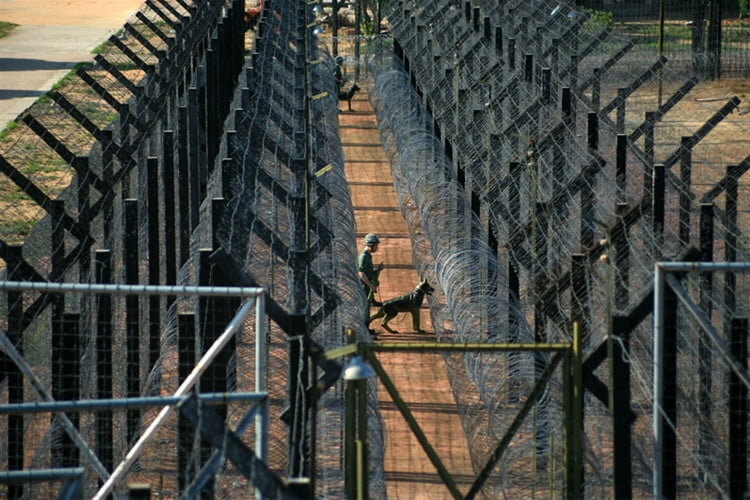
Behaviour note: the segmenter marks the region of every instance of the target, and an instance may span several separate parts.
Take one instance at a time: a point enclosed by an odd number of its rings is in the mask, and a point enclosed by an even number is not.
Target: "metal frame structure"
[[[583,359],[581,333],[578,323],[574,323],[571,343],[452,343],[430,342],[353,342],[353,333],[348,333],[350,344],[327,352],[326,359],[333,359],[344,356],[360,356],[369,362],[449,491],[454,498],[474,499],[481,489],[536,402],[558,365],[563,360],[564,411],[566,415],[565,442],[565,498],[579,498],[582,491],[583,466],[582,445],[583,422],[582,418],[583,398],[582,363]],[[465,496],[461,494],[454,479],[437,454],[388,375],[375,355],[376,352],[516,352],[520,351],[556,353],[537,379],[534,387]],[[366,475],[367,467],[366,416],[367,380],[351,379],[348,383],[346,397],[345,452],[345,463],[346,491],[349,498],[364,499],[368,497]]]
[[[254,309],[256,319],[255,327],[256,347],[256,393],[206,394],[196,397],[203,402],[251,401],[257,405],[237,428],[240,433],[254,418],[256,433],[255,455],[260,462],[265,463],[267,456],[267,433],[268,417],[265,372],[265,292],[263,288],[249,287],[115,285],[68,283],[0,281],[0,290],[11,291],[31,291],[53,293],[86,293],[109,294],[220,297],[242,297],[246,299],[224,330],[207,350],[186,378],[171,397],[147,397],[89,401],[55,401],[45,389],[28,364],[15,348],[4,331],[0,331],[0,348],[18,367],[31,382],[45,401],[44,403],[29,403],[0,405],[0,414],[14,413],[55,412],[62,419],[63,425],[99,475],[103,483],[93,499],[106,498],[131,467],[155,433],[164,423],[177,406],[186,406],[193,398],[190,393],[202,375],[218,354],[227,344]],[[110,475],[64,413],[70,410],[89,410],[117,407],[154,406],[164,406],[120,463]],[[204,467],[208,474],[222,461],[221,457],[217,457]],[[262,497],[260,489],[256,487],[256,497]],[[24,471],[17,471],[23,477]]]
[[[750,262],[656,262],[654,270],[653,346],[653,432],[654,436],[653,491],[654,498],[664,498],[664,479],[663,475],[664,457],[664,429],[666,416],[663,411],[665,398],[664,393],[664,367],[661,362],[665,352],[664,338],[665,324],[665,293],[670,290],[692,315],[734,374],[744,386],[750,389],[750,377],[745,367],[733,355],[729,346],[721,337],[699,306],[694,303],[689,294],[674,274],[694,271],[709,272],[750,272]]]

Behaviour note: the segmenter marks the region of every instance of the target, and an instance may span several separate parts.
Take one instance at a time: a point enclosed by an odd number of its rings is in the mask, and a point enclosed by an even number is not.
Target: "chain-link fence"
[[[695,72],[707,78],[724,77],[746,78],[750,73],[750,5],[746,0],[716,1],[653,1],[635,2],[613,1],[586,1],[578,3],[600,21],[630,37],[643,49],[666,55],[673,61],[679,61],[692,66]]]
[[[442,288],[431,299],[432,322],[441,339],[479,342],[489,338],[536,342],[568,339],[572,320],[582,321],[587,362],[585,493],[594,497],[650,494],[653,441],[650,430],[652,335],[649,321],[654,262],[662,259],[747,260],[748,198],[747,104],[725,85],[700,84],[690,67],[645,50],[583,12],[559,3],[407,2],[391,3],[386,16],[393,29],[394,43],[377,39],[366,52],[374,80],[372,102],[379,115],[383,144],[393,157],[394,179],[405,217],[412,227],[419,270]],[[687,393],[678,393],[676,433],[689,437],[692,422],[703,418],[702,430],[717,443],[708,461],[704,444],[680,437],[668,466],[672,488],[679,494],[728,494],[729,443],[726,437],[726,384],[713,400],[703,399],[712,410],[701,413]],[[464,395],[478,393],[496,436],[512,413],[513,391],[498,389],[528,382],[539,373],[540,360],[498,362],[467,357],[451,379],[456,401],[469,413],[476,408]],[[701,376],[687,367],[713,350],[690,325],[687,309],[678,308],[679,333],[675,349],[677,387],[706,391],[706,372],[716,384],[730,368],[717,358]],[[747,294],[747,277],[716,277],[714,286],[702,292],[703,302],[727,338],[729,320],[749,313],[736,299]],[[542,458],[555,429],[543,416],[558,407],[559,393],[551,389],[542,401],[535,439],[525,443],[527,449],[540,448],[534,477],[547,480],[550,471]],[[531,489],[527,467],[510,467],[498,471],[486,493],[491,497]],[[469,446],[481,464],[488,434],[471,434]],[[610,394],[621,393],[623,380],[629,393],[612,414]],[[699,352],[685,349],[703,344]]]
[[[326,497],[343,492],[340,365],[322,358],[324,350],[343,341],[344,325],[364,332],[361,289],[356,278],[352,212],[337,133],[336,102],[330,56],[316,49],[313,5],[289,1],[264,6],[254,30],[246,33],[243,2],[164,0],[149,2],[104,47],[95,64],[79,69],[51,95],[25,112],[5,136],[1,161],[3,194],[1,255],[4,278],[19,281],[56,281],[108,283],[263,287],[266,291],[269,391],[268,466],[276,476],[297,479],[297,494],[308,495],[310,486]],[[118,396],[148,395],[159,390],[164,362],[177,367],[176,355],[184,350],[169,333],[178,328],[160,300],[123,300],[117,314],[127,314],[125,346],[92,352],[86,380],[78,381],[82,398],[100,396],[93,392],[100,374],[97,362],[112,353],[113,383],[123,387]],[[38,342],[42,364],[60,353],[33,324],[77,311],[74,298],[9,294],[1,315],[16,347]],[[177,496],[204,472],[213,445],[195,436],[200,444],[181,476],[171,452],[148,452],[128,468],[127,478],[147,480],[153,494]],[[9,470],[51,463],[47,458],[57,441],[48,425],[39,424],[39,439],[7,439],[1,457]],[[234,391],[250,381],[239,366],[251,358],[232,357],[219,370],[216,391]],[[13,363],[3,362],[4,401],[19,403],[27,395]],[[199,487],[205,492],[236,497],[252,494],[247,482],[210,480]],[[111,453],[114,464],[150,421],[149,417],[122,421],[129,427]],[[19,419],[1,429],[15,437],[32,419]],[[373,460],[373,492],[382,490],[382,466]],[[9,489],[12,497],[35,497],[37,488]],[[223,318],[198,312],[195,321],[219,325]],[[373,418],[372,444],[378,450],[377,418]],[[139,477],[147,461],[157,471]],[[92,321],[84,310],[80,321]],[[228,424],[229,413],[218,419]],[[94,335],[81,326],[82,335]]]

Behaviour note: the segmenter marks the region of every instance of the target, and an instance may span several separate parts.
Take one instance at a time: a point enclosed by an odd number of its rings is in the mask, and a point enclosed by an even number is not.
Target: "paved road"
[[[0,39],[0,129],[26,109],[41,95],[47,91],[77,63],[92,61],[91,51],[122,26],[142,4],[141,0],[0,0],[0,20],[19,24],[8,37]]]

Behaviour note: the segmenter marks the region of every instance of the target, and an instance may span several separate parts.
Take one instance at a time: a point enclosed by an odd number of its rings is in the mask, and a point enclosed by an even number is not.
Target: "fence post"
[[[611,345],[610,363],[611,367],[610,389],[610,407],[613,418],[613,440],[614,448],[613,452],[614,464],[614,498],[632,498],[631,429],[630,415],[631,411],[630,400],[631,395],[630,386],[631,375],[630,368],[629,336],[632,329],[629,316],[613,316],[612,321],[612,329],[613,341]]]
[[[209,41],[209,48],[206,54],[206,70],[205,74],[206,78],[205,91],[206,126],[207,156],[206,171],[205,178],[208,178],[218,150],[218,143],[217,138],[220,134],[219,127],[219,116],[222,96],[221,89],[221,84],[219,79],[223,77],[221,68],[225,65],[219,63],[220,52],[217,47],[220,46],[220,40],[212,37]]]
[[[573,343],[574,363],[572,367],[574,378],[574,390],[582,391],[578,396],[573,398],[573,414],[575,422],[574,436],[580,437],[583,431],[584,411],[583,388],[581,384],[581,371],[582,350],[588,343],[590,326],[589,296],[588,288],[589,276],[585,254],[573,254],[571,261],[571,275],[572,305],[571,318],[574,324],[573,333]],[[573,465],[578,472],[573,480],[574,489],[577,493],[570,498],[582,498],[584,491],[584,480],[583,462],[578,456],[577,463]],[[582,443],[574,443],[574,457],[582,452]]]
[[[111,294],[97,294],[95,300],[96,306],[96,362],[97,398],[102,399],[113,398],[113,324],[112,319],[113,311]],[[110,409],[96,412],[96,453],[106,470],[112,472],[114,465],[113,440],[113,413]],[[110,250],[106,249],[95,250],[94,265],[94,279],[97,284],[112,284],[112,256]],[[104,483],[99,479],[99,486]]]
[[[174,152],[174,132],[170,130],[163,131],[163,159],[164,211],[164,241],[165,285],[175,285],[177,280],[177,242],[176,219],[175,173]],[[167,307],[171,304],[172,300],[168,300]]]
[[[53,325],[51,337],[51,344],[53,355],[51,361],[51,396],[58,401],[74,401],[80,399],[81,345],[79,322],[79,315],[71,313],[53,316]],[[58,441],[54,442],[51,448],[52,462],[52,467],[74,467],[79,465],[79,450],[67,433],[62,433]],[[79,414],[75,412],[68,416],[72,424],[77,428],[79,424]]]
[[[578,323],[573,323],[571,350],[567,357],[569,358],[568,369],[565,374],[565,379],[568,380],[569,387],[567,391],[568,409],[565,450],[566,454],[566,465],[565,478],[566,498],[572,499],[583,498],[583,489],[582,430],[583,420],[581,411],[583,407],[582,360],[582,348]]]
[[[77,178],[77,204],[78,212],[77,223],[82,233],[86,235],[90,235],[91,229],[90,196],[90,187],[91,183],[89,176],[91,175],[89,157],[80,157],[75,160],[79,165]],[[91,264],[89,251],[80,253],[78,265],[79,265],[79,274],[78,278],[80,282],[88,282]],[[101,194],[106,197],[106,192]],[[81,300],[85,300],[82,296]]]
[[[50,242],[51,264],[50,281],[64,281],[63,272],[64,274],[65,250],[65,231],[63,223],[63,219],[65,215],[65,203],[62,199],[51,200],[50,211]]]
[[[629,270],[630,248],[628,242],[627,225],[624,218],[628,211],[630,206],[626,203],[616,203],[615,215],[617,219],[612,234],[612,245],[615,253],[614,258],[615,277],[614,288],[614,304],[618,311],[627,307],[629,300]]]
[[[616,181],[618,201],[622,201],[626,199],[627,183],[627,136],[623,134],[618,134],[616,141]]]
[[[189,132],[188,106],[179,106],[178,111],[178,126],[177,165],[176,178],[178,189],[177,196],[179,224],[178,233],[178,247],[179,253],[178,268],[186,263],[189,257],[189,243],[191,231],[191,200],[192,184],[191,167],[192,163],[188,146],[192,136]]]
[[[140,397],[140,343],[139,324],[140,316],[139,297],[132,295],[127,295],[126,301],[126,397]],[[138,199],[125,199],[123,205],[123,226],[122,230],[124,235],[123,256],[124,262],[125,284],[138,284],[139,278],[138,266],[139,262]],[[140,409],[130,407],[127,411],[127,441],[131,442],[137,433],[140,416]]]
[[[601,80],[602,68],[594,68],[593,72],[591,98],[592,103],[592,107],[597,113],[600,109],[601,91]]]
[[[748,388],[742,383],[734,372],[730,370],[729,381],[729,492],[729,498],[741,498],[747,493],[748,485],[747,469],[748,433]],[[749,319],[745,318],[732,318],[731,325],[730,348],[734,357],[747,371],[748,367],[748,343]]]
[[[508,302],[511,306],[508,311],[508,342],[515,343],[519,341],[519,325],[515,311],[520,309],[520,283],[516,260],[509,257],[507,266],[508,274]],[[509,162],[509,176],[511,180],[508,185],[508,202],[510,234],[515,234],[519,229],[518,221],[520,216],[519,186],[521,171],[521,165],[517,162]],[[511,368],[520,355],[512,350],[508,355],[509,359],[508,374],[509,388],[509,401],[517,401],[519,395],[515,393],[514,372]]]
[[[655,245],[654,252],[655,258],[658,259],[662,254],[662,248],[664,227],[665,205],[664,207],[665,197],[665,169],[664,165],[660,164],[653,167],[651,198],[651,205],[652,211],[651,215],[652,221],[652,230],[654,234]]]
[[[194,87],[190,87],[188,91],[187,106],[187,142],[189,154],[188,162],[187,166],[189,183],[189,211],[190,217],[189,232],[191,233],[198,226],[201,197],[200,162],[201,164],[200,143],[201,139],[199,95],[198,89]]]
[[[599,125],[598,114],[594,112],[589,112],[587,116],[587,142],[588,148],[590,152],[594,153],[598,152],[599,144]]]
[[[113,211],[113,207],[115,195],[114,189],[113,154],[114,143],[112,130],[102,130],[103,139],[100,141],[101,155],[101,162],[102,180],[105,185],[110,187],[108,192],[103,194],[102,214],[103,220],[110,221],[114,219]],[[113,242],[111,238],[112,228],[109,224],[102,224],[103,238],[103,243],[108,248],[113,247]]]
[[[24,424],[23,415],[7,415],[7,470],[21,470],[24,466]],[[23,352],[23,333],[22,329],[23,309],[23,292],[8,290],[6,294],[8,316],[7,321],[7,334],[10,341],[22,356]],[[7,378],[8,404],[24,402],[24,385],[23,376],[9,357],[0,351],[0,379]],[[20,265],[23,261],[22,246],[18,245],[9,245],[7,249],[8,257],[6,262],[7,278],[13,281],[23,281],[25,277]],[[8,499],[20,499],[23,494],[23,485],[15,483],[7,486],[7,493]]]
[[[690,137],[682,137],[680,149],[681,150],[680,159],[680,177],[681,185],[679,199],[679,236],[680,242],[683,247],[687,247],[690,242],[690,213],[691,197],[690,193],[691,185],[691,163],[692,158],[690,144]]]
[[[730,262],[735,262],[737,258],[737,238],[738,228],[737,223],[738,205],[738,183],[737,168],[729,165],[726,170],[726,174],[727,182],[725,190],[725,232],[724,236],[725,244],[725,261]],[[724,303],[729,317],[733,316],[736,310],[736,276],[734,272],[728,271],[725,276],[724,297]],[[725,323],[725,331],[729,329],[728,320]]]
[[[616,129],[619,134],[624,134],[625,130],[626,106],[627,89],[617,88],[617,94],[618,104],[616,114]]]
[[[177,340],[178,346],[178,371],[179,383],[183,382],[192,370],[196,363],[197,341],[195,312],[183,312],[178,314],[178,336]],[[178,492],[182,493],[190,483],[188,474],[190,457],[195,451],[195,441],[196,433],[189,419],[180,413],[178,417],[178,439],[177,460]]]
[[[714,458],[712,433],[707,422],[711,422],[712,405],[711,401],[712,387],[712,350],[708,342],[704,337],[698,340],[698,353],[697,360],[699,376],[699,413],[701,417],[699,421],[698,448],[699,459],[704,470],[714,473]],[[700,224],[700,261],[709,262],[713,261],[714,228],[714,207],[712,203],[702,203],[701,207]],[[706,318],[711,318],[712,310],[713,281],[711,272],[703,272],[700,277],[699,306]]]
[[[148,285],[160,285],[161,252],[159,237],[160,233],[159,214],[160,210],[159,197],[159,159],[150,156],[147,160],[147,230],[148,246],[147,250],[148,268]],[[160,346],[161,300],[158,295],[148,296],[149,361],[147,370],[149,374],[157,364],[160,354]]]
[[[220,228],[220,225],[226,205],[226,202],[224,198],[213,198],[211,206],[211,224],[212,246],[213,249],[217,249],[221,246],[218,240],[217,235]]]
[[[524,60],[524,80],[528,83],[533,83],[534,78],[533,71],[534,66],[533,61],[533,54],[526,54]]]

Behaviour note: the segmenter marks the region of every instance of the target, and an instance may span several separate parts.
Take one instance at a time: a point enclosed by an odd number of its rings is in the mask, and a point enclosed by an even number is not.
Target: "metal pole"
[[[243,320],[249,313],[253,304],[254,300],[247,300],[242,306],[225,330],[211,346],[177,390],[174,395],[179,396],[187,394],[198,381],[200,377],[206,370],[208,366],[229,341],[241,325]],[[146,444],[166,420],[174,409],[170,406],[165,406],[154,420],[143,433],[136,443],[102,486],[93,498],[95,500],[103,500],[113,490],[115,485],[128,471],[143,450]]]
[[[656,500],[662,498],[663,487],[661,474],[663,458],[663,423],[661,415],[661,410],[663,402],[663,374],[661,362],[663,355],[663,338],[664,294],[665,270],[657,262],[654,273],[654,302],[653,317],[654,327],[653,342],[654,346],[653,363],[653,409],[654,461],[652,469],[653,479],[653,496]]]
[[[361,25],[361,4],[363,0],[356,0],[355,21],[355,42],[354,46],[355,68],[355,82],[359,81],[360,65],[360,47]]]
[[[255,386],[256,392],[265,392],[267,387],[265,375],[266,373],[266,350],[265,327],[265,294],[260,294],[256,299],[256,306],[255,310],[256,322],[255,329],[256,341],[255,364]],[[267,431],[268,409],[268,402],[266,401],[258,413],[255,418],[255,453],[259,460],[265,463],[267,462]],[[256,487],[255,492],[255,496],[257,500],[262,500],[262,493],[260,489]]]
[[[177,286],[143,285],[101,284],[34,282],[0,281],[0,290],[37,291],[55,293],[99,293],[133,295],[163,295],[198,296],[245,297],[249,298],[256,297],[263,293],[264,289],[257,287],[232,287],[210,286]]]
[[[665,17],[665,0],[659,0],[659,27],[658,50],[658,55],[661,59],[664,49],[664,39]],[[660,65],[658,72],[658,104],[660,108],[662,105],[662,87],[663,83],[662,80],[663,70]]]
[[[583,459],[582,455],[583,451],[582,435],[583,429],[583,394],[582,371],[582,360],[583,356],[582,345],[582,334],[579,323],[575,322],[573,326],[572,351],[572,392],[571,396],[572,428],[572,458],[573,470],[571,475],[572,481],[572,485],[571,490],[572,494],[571,498],[578,498],[582,497],[583,491]]]
[[[28,403],[17,403],[0,405],[0,415],[24,413],[38,413],[84,411],[97,411],[106,409],[160,406],[176,406],[190,396],[149,396],[147,397],[125,398],[113,398],[90,400],[64,401],[51,401]],[[229,402],[262,402],[266,397],[265,393],[234,393],[217,393],[201,394],[196,397],[205,405],[220,405]]]
[[[0,471],[0,484],[35,482],[43,482],[54,481],[64,479],[74,479],[82,476],[85,469],[82,467],[74,468],[31,469],[12,471]]]

